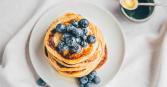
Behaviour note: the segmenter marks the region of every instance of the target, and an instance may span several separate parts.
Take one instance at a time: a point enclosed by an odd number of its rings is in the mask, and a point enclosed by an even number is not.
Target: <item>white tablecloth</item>
[[[112,81],[108,85],[108,87],[166,87],[167,85],[164,81],[167,81],[167,77],[165,76],[167,61],[164,57],[166,52],[167,47],[164,42],[162,46],[163,49],[161,49],[161,42],[162,37],[159,35],[158,31],[160,27],[167,19],[167,8],[156,7],[154,16],[150,20],[146,22],[140,23],[134,23],[126,19],[120,12],[118,0],[84,0],[103,7],[110,11],[118,20],[122,26],[126,37],[126,54],[120,71]],[[3,55],[4,48],[8,41],[14,37],[18,31],[22,29],[27,29],[24,28],[33,24],[29,23],[35,21],[35,16],[36,18],[40,15],[34,16],[41,6],[45,9],[55,3],[63,0],[1,0],[0,3],[0,56],[0,60],[2,60],[2,54],[3,56],[3,62],[0,69],[0,87],[37,87],[36,82],[35,84],[34,76],[29,68],[30,68],[27,63],[27,59],[21,58],[15,58],[20,55],[15,55],[15,53],[11,54],[12,53],[11,49],[16,49],[15,46],[21,43],[20,39],[17,38],[14,40],[19,42],[11,43],[6,52],[8,52]],[[162,3],[166,0],[156,0]],[[23,52],[18,53],[22,56]],[[25,35],[23,35],[17,35],[21,37]],[[17,49],[15,52],[17,53]]]

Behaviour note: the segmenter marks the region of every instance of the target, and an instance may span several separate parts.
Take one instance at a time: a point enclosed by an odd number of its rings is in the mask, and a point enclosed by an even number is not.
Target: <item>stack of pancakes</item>
[[[64,24],[65,25],[69,25],[69,24],[71,20],[76,20],[78,21],[84,18],[80,15],[75,13],[67,13],[62,16],[57,18],[57,19],[52,22],[48,29],[44,39],[44,43],[45,53],[49,62],[56,71],[63,75],[70,77],[80,77],[84,76],[97,69],[101,67],[105,62],[107,58],[107,51],[105,42],[103,36],[101,32],[93,23],[89,22],[88,31],[88,35],[94,35],[96,38],[96,42],[92,44],[87,44],[89,45],[84,48],[82,48],[81,52],[73,54],[63,55],[56,51],[55,49],[59,42],[60,42],[62,35],[62,33],[57,32],[54,34],[51,33],[52,30],[55,29],[56,25],[60,23]]]

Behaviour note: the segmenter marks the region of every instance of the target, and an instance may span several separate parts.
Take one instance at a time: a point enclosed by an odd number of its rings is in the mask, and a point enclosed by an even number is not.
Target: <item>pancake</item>
[[[78,21],[84,18],[80,15],[75,13],[67,13],[59,17],[52,22],[48,29],[44,38],[44,41],[45,53],[48,58],[47,59],[51,66],[58,72],[63,75],[70,77],[81,77],[86,75],[95,70],[99,68],[106,62],[107,58],[107,48],[102,34],[100,30],[96,25],[89,21],[88,31],[87,35],[91,35],[93,34],[96,38],[96,42],[92,44],[88,44],[87,47],[81,49],[81,52],[72,54],[70,52],[66,51],[65,51],[61,54],[55,50],[55,47],[57,47],[58,43],[61,41],[62,33],[57,32],[54,34],[53,35],[51,31],[57,26],[57,24],[61,23],[67,26],[68,25],[70,24],[71,20],[76,20]]]
[[[100,50],[96,52],[98,52],[98,53],[94,55],[91,56],[96,60],[86,62],[85,61],[84,66],[76,67],[67,66],[58,62],[59,61],[54,61],[56,62],[52,64],[56,67],[58,67],[56,68],[60,70],[58,71],[77,71],[74,69],[79,69],[77,70],[81,69],[88,68],[91,66],[93,65],[91,64],[95,64],[98,65],[99,61],[98,63],[98,59],[101,59],[99,58],[102,53],[102,50]],[[48,59],[52,59],[53,62],[54,60],[53,61],[54,57],[55,56],[50,55],[50,52],[48,57],[50,58]],[[62,67],[58,65],[60,65],[64,66]]]
[[[66,63],[72,64],[76,64],[76,63],[84,61],[88,59],[89,57],[89,56],[93,55],[94,51],[95,52],[98,45],[97,41],[98,42],[97,40],[96,43],[88,45],[89,47],[84,51],[80,54],[76,54],[68,56],[71,58],[67,58],[61,57],[63,56],[56,51],[55,50],[54,48],[50,47],[48,42],[49,38],[49,37],[51,34],[51,30],[53,30],[58,23],[63,23],[67,24],[66,23],[71,21],[71,19],[72,21],[74,17],[75,20],[79,20],[83,18],[83,17],[80,16],[80,15],[72,13],[68,13],[63,16],[54,21],[49,28],[45,36],[44,43],[44,44],[49,52],[53,54],[52,55],[56,56],[58,59],[64,61]],[[98,36],[96,32],[97,32],[97,27],[92,23],[90,23],[89,26],[90,31],[88,31],[88,34],[92,34],[92,31],[94,35],[98,37],[101,35]],[[55,34],[54,39],[53,37],[55,46],[57,46],[58,43],[61,39],[60,40],[61,34],[57,33],[59,34]]]
[[[107,58],[106,59],[107,54],[106,54],[102,56],[98,56],[100,57],[96,59],[98,59],[97,62],[90,63],[88,67],[87,65],[87,68],[77,69],[80,67],[73,69],[72,69],[68,67],[66,67],[66,69],[62,70],[61,71],[59,66],[62,66],[62,68],[65,68],[64,66],[57,64],[57,62],[53,60],[50,58],[49,57],[49,62],[56,71],[65,76],[72,77],[82,77],[88,74],[92,71],[101,67],[105,62]],[[97,66],[93,66],[93,67],[91,66],[95,64],[98,63]],[[106,48],[105,51],[107,51]]]

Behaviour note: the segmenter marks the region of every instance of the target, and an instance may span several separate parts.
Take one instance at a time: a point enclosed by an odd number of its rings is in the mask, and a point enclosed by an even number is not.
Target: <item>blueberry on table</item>
[[[89,74],[88,75],[89,82],[93,82],[92,81],[95,77],[97,75],[96,71],[94,71]]]
[[[95,76],[91,75],[88,75],[89,82],[93,82],[91,81],[93,80]]]
[[[89,82],[87,83],[86,83],[84,87],[92,87],[93,85],[93,84]]]
[[[90,43],[95,43],[96,41],[96,37],[92,35],[88,35],[87,38],[87,42]]]
[[[64,33],[66,30],[66,26],[64,24],[58,23],[60,24],[57,24],[56,28],[56,32],[59,32]]]
[[[37,81],[37,84],[40,86],[46,86],[47,85],[46,82],[44,82],[40,77]]]
[[[89,23],[90,22],[86,19],[81,19],[78,23],[80,28],[84,28],[88,27]]]
[[[95,76],[97,75],[97,72],[95,71],[93,71],[89,74]]]
[[[78,37],[83,35],[84,34],[82,30],[80,29],[74,29],[70,32],[76,37]]]
[[[77,44],[73,46],[72,46],[70,50],[72,53],[79,53],[81,50],[81,46]]]
[[[84,84],[80,84],[80,86],[78,87],[84,87]]]
[[[88,82],[88,78],[86,76],[79,78],[80,85],[81,84],[86,84]]]
[[[93,83],[98,84],[102,81],[101,80],[100,77],[96,76],[95,77],[92,81]]]
[[[71,23],[73,26],[77,28],[78,26],[78,22],[76,20],[72,20]]]

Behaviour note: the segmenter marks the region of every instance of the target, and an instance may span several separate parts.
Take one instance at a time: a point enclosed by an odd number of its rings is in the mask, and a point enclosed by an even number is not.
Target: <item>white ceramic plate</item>
[[[122,33],[120,27],[115,19],[112,14],[94,5],[88,3],[76,1],[65,1],[67,2],[62,2],[57,4],[49,9],[39,20],[35,26],[33,30],[30,38],[29,47],[30,58],[35,69],[37,73],[40,77],[52,87],[79,87],[75,79],[74,78],[70,78],[59,75],[56,71],[54,71],[47,61],[45,55],[44,57],[43,43],[43,39],[48,27],[53,20],[66,12],[75,12],[82,15],[83,16],[94,23],[95,24],[100,28],[104,36],[108,49],[108,59],[104,66],[97,71],[99,77],[100,75],[102,82],[97,86],[95,87],[102,87],[110,81],[118,71],[122,62],[124,54],[124,41]]]

